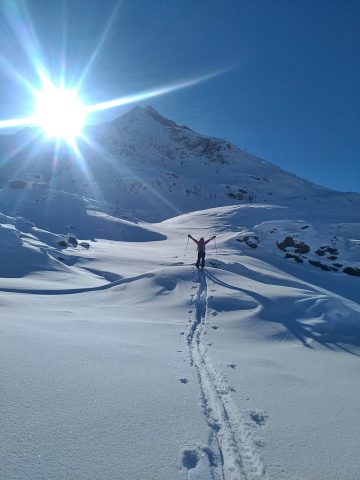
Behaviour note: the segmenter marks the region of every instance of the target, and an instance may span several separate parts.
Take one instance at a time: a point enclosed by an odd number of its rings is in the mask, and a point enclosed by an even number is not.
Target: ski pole
[[[218,255],[217,247],[216,240],[214,237],[215,248],[216,252],[217,260],[219,260]]]
[[[186,255],[186,254],[188,246],[189,241],[189,237],[188,236],[186,246],[184,254],[184,258]]]

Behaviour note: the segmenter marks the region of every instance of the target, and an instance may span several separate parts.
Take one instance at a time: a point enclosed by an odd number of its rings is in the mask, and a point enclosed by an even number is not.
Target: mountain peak
[[[167,118],[162,115],[153,107],[151,105],[145,106],[136,105],[136,106],[113,121],[112,123],[119,124],[117,123],[130,122],[130,123],[137,122],[144,122],[153,121],[166,127],[172,128],[176,128],[185,129],[191,131],[190,127],[179,125],[174,121]]]

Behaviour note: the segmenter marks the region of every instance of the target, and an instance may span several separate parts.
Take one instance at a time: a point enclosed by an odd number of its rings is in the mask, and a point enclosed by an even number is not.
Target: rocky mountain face
[[[53,143],[46,143],[36,138],[35,132],[29,130],[0,138],[0,183],[3,188],[10,179],[18,178],[26,174],[42,174],[51,188],[107,202],[113,205],[114,213],[133,215],[149,221],[158,221],[184,212],[226,205],[247,203],[274,204],[286,207],[286,218],[306,218],[336,221],[352,220],[360,205],[360,194],[340,193],[313,184],[286,172],[270,163],[255,157],[227,141],[199,134],[162,116],[151,107],[137,107],[112,122],[88,127],[85,133],[86,140],[79,141],[79,155],[63,146],[57,152]]]

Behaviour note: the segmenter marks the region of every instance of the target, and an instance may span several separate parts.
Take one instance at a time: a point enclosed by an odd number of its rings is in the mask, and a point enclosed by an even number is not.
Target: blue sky
[[[68,83],[76,82],[96,48],[100,47],[97,55],[83,80],[81,94],[88,103],[108,100],[186,78],[193,77],[228,68],[226,73],[194,87],[145,101],[144,105],[152,104],[162,114],[203,133],[228,139],[251,152],[288,170],[317,183],[344,191],[360,191],[360,2],[348,0],[270,0],[266,1],[250,0],[122,0],[75,0],[50,2],[46,0],[9,1],[2,3],[0,17],[0,36],[1,54],[14,69],[34,84],[38,81],[33,65],[35,53],[55,79],[59,76],[63,57]],[[33,98],[4,64],[0,68],[0,119],[19,117],[31,113]],[[103,112],[91,121],[111,120],[126,110],[129,106]],[[32,22],[30,40],[37,36],[38,44],[29,52],[29,39],[22,38],[24,27]],[[100,41],[107,24],[109,33]]]

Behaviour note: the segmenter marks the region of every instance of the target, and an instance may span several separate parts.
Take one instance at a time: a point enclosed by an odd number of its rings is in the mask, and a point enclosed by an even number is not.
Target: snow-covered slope
[[[2,479],[8,480],[46,477],[88,479],[146,478],[197,479],[261,479],[280,480],[355,479],[359,468],[357,436],[360,416],[359,405],[358,359],[360,354],[360,305],[358,301],[359,278],[334,271],[328,272],[285,258],[275,242],[289,231],[306,232],[308,244],[312,246],[328,230],[296,222],[282,223],[271,219],[271,210],[276,217],[278,207],[253,205],[198,211],[152,225],[153,236],[144,241],[89,240],[89,248],[68,246],[76,268],[65,282],[62,271],[54,272],[43,263],[34,277],[31,256],[20,259],[29,272],[20,278],[3,278],[0,287],[2,346],[0,375],[3,397],[1,444]],[[58,241],[65,237],[40,230],[27,221],[1,216],[2,229],[18,236],[13,249],[42,248],[58,253]],[[208,244],[207,269],[199,273],[192,265],[196,254],[193,242],[186,245],[189,230],[195,237],[217,235],[217,243]],[[246,234],[260,237],[258,249],[239,241]]]
[[[218,206],[243,203],[269,203],[293,207],[307,218],[321,218],[325,214],[336,222],[352,217],[360,210],[360,194],[340,193],[313,184],[284,171],[274,165],[253,156],[227,141],[202,135],[163,117],[152,108],[136,107],[113,122],[89,127],[86,132],[90,144],[83,142],[80,146],[83,158],[76,161],[74,154],[63,150],[56,156],[53,151],[53,145],[31,140],[31,132],[27,131],[9,137],[0,137],[0,179],[4,185],[11,178],[27,173],[43,173],[54,188],[100,200],[105,200],[126,210],[131,214],[143,219],[153,221],[164,219],[179,213]],[[19,148],[28,141],[28,147]]]
[[[1,480],[24,480],[42,478],[89,480],[147,479],[202,480],[354,480],[358,477],[360,316],[359,289],[360,251],[359,195],[334,192],[301,180],[220,140],[207,138],[161,117],[153,109],[135,109],[115,122],[88,129],[99,150],[85,149],[83,165],[61,155],[56,165],[36,143],[0,167],[3,180],[20,176],[22,172],[46,174],[51,188],[28,190],[4,188],[0,191],[0,363],[1,407],[0,450]],[[205,271],[195,270],[196,247],[186,236],[217,238],[208,245]],[[14,149],[20,134],[6,139],[8,149]],[[157,223],[146,223],[141,219],[167,219]],[[189,212],[173,217],[171,211]]]

